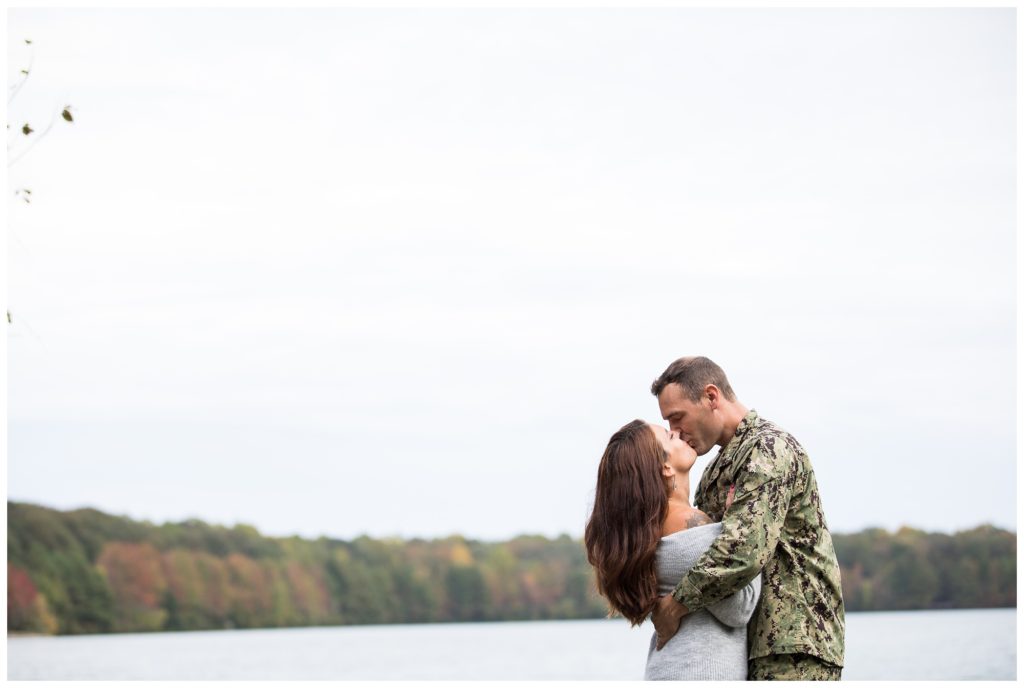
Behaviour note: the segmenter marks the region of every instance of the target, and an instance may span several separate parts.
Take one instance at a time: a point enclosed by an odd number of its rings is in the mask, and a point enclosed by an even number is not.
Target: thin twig
[[[19,316],[16,319],[18,324],[10,323],[9,327],[23,327],[40,345],[44,352],[49,353],[49,350],[45,342],[23,318]]]
[[[27,81],[31,73],[34,62],[34,50],[31,50],[28,68],[24,71],[24,75],[20,82],[13,87],[8,99],[8,104],[10,104],[13,99]]]

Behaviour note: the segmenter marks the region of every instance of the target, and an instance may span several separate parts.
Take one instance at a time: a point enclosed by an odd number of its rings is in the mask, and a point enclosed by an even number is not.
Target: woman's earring
[[[672,490],[673,492],[676,491],[676,477],[677,476],[673,475]]]

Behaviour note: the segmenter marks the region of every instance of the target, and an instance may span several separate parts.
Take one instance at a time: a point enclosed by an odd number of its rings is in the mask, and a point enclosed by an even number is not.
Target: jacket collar
[[[726,446],[720,449],[718,457],[720,460],[719,465],[723,465],[729,462],[737,452],[745,437],[749,432],[756,425],[759,417],[755,409],[750,409],[738,425],[734,435],[727,444]]]

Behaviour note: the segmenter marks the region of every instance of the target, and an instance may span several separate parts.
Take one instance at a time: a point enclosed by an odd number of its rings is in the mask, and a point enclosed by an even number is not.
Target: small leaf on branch
[[[7,310],[7,320],[9,324],[12,324],[13,322],[11,311]]]
[[[66,106],[62,113],[62,118],[69,122],[74,122],[70,111],[70,106]]]
[[[29,71],[24,69],[20,70],[22,74],[26,75],[26,77],[29,73]]]
[[[25,39],[25,43],[29,45],[31,45],[32,41],[28,39]]]
[[[28,123],[27,123],[23,126],[22,131],[24,135],[28,135],[34,131],[29,125]]]

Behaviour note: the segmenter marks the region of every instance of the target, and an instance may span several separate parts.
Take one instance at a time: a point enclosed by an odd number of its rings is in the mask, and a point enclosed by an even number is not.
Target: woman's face
[[[652,431],[659,440],[667,455],[664,462],[676,471],[682,473],[687,473],[696,461],[696,451],[680,437],[679,433],[655,424],[648,424]]]

